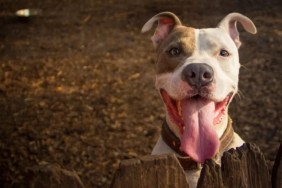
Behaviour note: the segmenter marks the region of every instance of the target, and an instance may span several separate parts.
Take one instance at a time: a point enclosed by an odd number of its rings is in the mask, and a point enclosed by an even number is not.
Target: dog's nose
[[[187,82],[192,86],[196,86],[198,88],[202,86],[206,86],[207,85],[213,81],[214,73],[212,67],[204,63],[193,63],[195,64],[190,64],[186,66],[183,70],[182,75],[182,79]]]

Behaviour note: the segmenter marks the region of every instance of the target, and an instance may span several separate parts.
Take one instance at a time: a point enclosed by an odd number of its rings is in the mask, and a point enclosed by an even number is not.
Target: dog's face
[[[205,159],[213,157],[217,152],[219,144],[220,129],[223,123],[223,117],[227,116],[227,108],[231,100],[238,90],[239,62],[238,49],[240,45],[239,36],[236,26],[238,20],[248,32],[255,33],[256,29],[251,20],[241,14],[235,13],[230,14],[223,19],[217,28],[199,29],[183,26],[178,18],[173,13],[165,12],[157,15],[150,19],[144,26],[142,31],[146,31],[150,29],[157,20],[158,25],[152,39],[153,43],[157,50],[157,58],[156,67],[157,71],[156,82],[156,88],[160,93],[166,108],[167,116],[167,120],[172,131],[180,138],[181,144],[181,149],[195,160],[203,163]]]

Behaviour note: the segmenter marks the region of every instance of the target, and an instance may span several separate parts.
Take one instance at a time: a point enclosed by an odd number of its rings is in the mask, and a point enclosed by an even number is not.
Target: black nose
[[[214,73],[212,67],[206,64],[202,63],[193,63],[195,64],[190,64],[186,66],[182,72],[182,79],[187,82],[192,86],[196,86],[198,88],[202,86],[206,86],[207,85],[213,81]]]

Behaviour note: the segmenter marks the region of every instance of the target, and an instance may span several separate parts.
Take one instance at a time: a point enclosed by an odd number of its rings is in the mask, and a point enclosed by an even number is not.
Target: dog
[[[233,98],[238,91],[239,70],[240,68],[238,50],[241,44],[237,27],[238,21],[248,33],[255,34],[257,31],[255,25],[248,17],[238,13],[231,13],[224,17],[216,28],[208,28],[200,29],[184,26],[176,15],[170,12],[162,12],[149,19],[144,25],[141,32],[148,32],[157,23],[155,31],[151,39],[156,50],[157,55],[156,66],[156,78],[155,85],[163,101],[166,111],[166,118],[163,125],[161,135],[152,151],[152,155],[157,155],[171,153],[175,153],[178,157],[180,163],[185,171],[188,183],[192,187],[196,187],[200,175],[201,167],[205,160],[213,158],[220,164],[220,158],[224,151],[241,146],[244,142],[237,133],[232,130],[232,121],[228,114],[228,107]]]

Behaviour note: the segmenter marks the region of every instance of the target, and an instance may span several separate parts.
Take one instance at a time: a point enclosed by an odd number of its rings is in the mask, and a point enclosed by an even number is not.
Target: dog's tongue
[[[215,107],[215,102],[204,99],[186,99],[181,102],[182,108],[182,114],[184,121],[184,129],[180,139],[181,141],[181,150],[183,151],[191,157],[196,161],[202,163],[207,159],[212,157],[216,154],[219,144],[219,140],[216,131],[214,130],[213,123]]]

